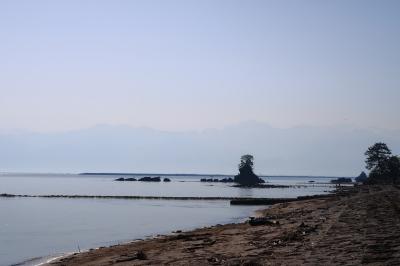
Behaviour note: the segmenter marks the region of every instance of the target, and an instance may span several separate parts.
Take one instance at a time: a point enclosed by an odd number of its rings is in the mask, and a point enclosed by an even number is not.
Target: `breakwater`
[[[328,197],[332,195],[323,195],[305,196],[294,198],[260,198],[238,197],[181,197],[159,196],[117,196],[95,195],[32,195],[10,194],[4,193],[0,194],[0,198],[13,198],[17,197],[24,198],[57,198],[80,199],[113,199],[136,200],[144,199],[149,200],[221,200],[230,201],[230,205],[270,205],[274,204],[302,200]]]

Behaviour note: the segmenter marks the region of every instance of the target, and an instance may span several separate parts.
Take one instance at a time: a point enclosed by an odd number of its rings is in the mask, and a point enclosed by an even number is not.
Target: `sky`
[[[235,173],[240,155],[248,153],[255,155],[256,172],[260,174],[325,175],[354,176],[364,169],[363,154],[367,147],[378,141],[386,141],[396,155],[400,153],[400,49],[400,1],[332,1],[182,0],[131,0],[78,0],[59,1],[1,0],[0,5],[0,171],[71,172],[93,171],[195,173]]]
[[[182,1],[101,1],[42,1],[2,0],[0,5],[0,130],[4,131],[17,129],[44,133],[83,129],[99,124],[124,125],[174,131],[200,130],[218,128],[248,120],[264,122],[276,127],[287,128],[302,125],[319,126],[348,125],[364,128],[399,129],[400,97],[400,1],[223,1]]]

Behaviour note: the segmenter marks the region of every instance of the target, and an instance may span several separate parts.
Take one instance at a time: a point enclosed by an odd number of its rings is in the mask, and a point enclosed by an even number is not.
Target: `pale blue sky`
[[[400,1],[394,1],[175,1],[38,1],[1,0],[0,8],[0,129],[23,129],[44,132],[85,128],[98,124],[122,124],[170,130],[188,130],[220,127],[246,120],[263,121],[277,127],[290,127],[298,125],[310,125],[315,126],[345,124],[360,127],[377,127],[387,129],[399,129],[400,97]]]

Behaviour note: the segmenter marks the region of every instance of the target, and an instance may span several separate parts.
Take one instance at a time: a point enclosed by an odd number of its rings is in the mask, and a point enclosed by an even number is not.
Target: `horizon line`
[[[26,174],[41,175],[87,175],[87,176],[94,175],[98,175],[109,176],[114,175],[137,176],[145,175],[152,176],[218,176],[223,177],[234,176],[237,174],[220,174],[214,173],[216,174],[192,173],[150,173],[152,172],[146,173],[144,172],[140,173],[130,172],[132,173],[126,172],[88,172],[74,173],[40,172],[0,172],[0,175],[9,174],[23,174],[28,175]],[[258,174],[259,177],[288,177],[311,178],[328,178],[351,177],[356,177],[354,176],[343,176],[321,175],[298,175],[276,174],[270,175],[262,174]]]

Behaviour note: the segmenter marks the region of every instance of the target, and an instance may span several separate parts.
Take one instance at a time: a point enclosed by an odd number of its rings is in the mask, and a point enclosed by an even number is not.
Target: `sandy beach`
[[[287,203],[275,204],[270,208],[260,211],[259,216],[270,218],[271,223],[266,225],[252,226],[247,223],[222,225],[199,229],[188,232],[180,232],[173,235],[99,249],[72,255],[51,263],[49,265],[179,265],[358,265],[362,264],[375,265],[400,265],[400,190],[392,186],[360,186],[335,195],[329,198],[315,199]]]

